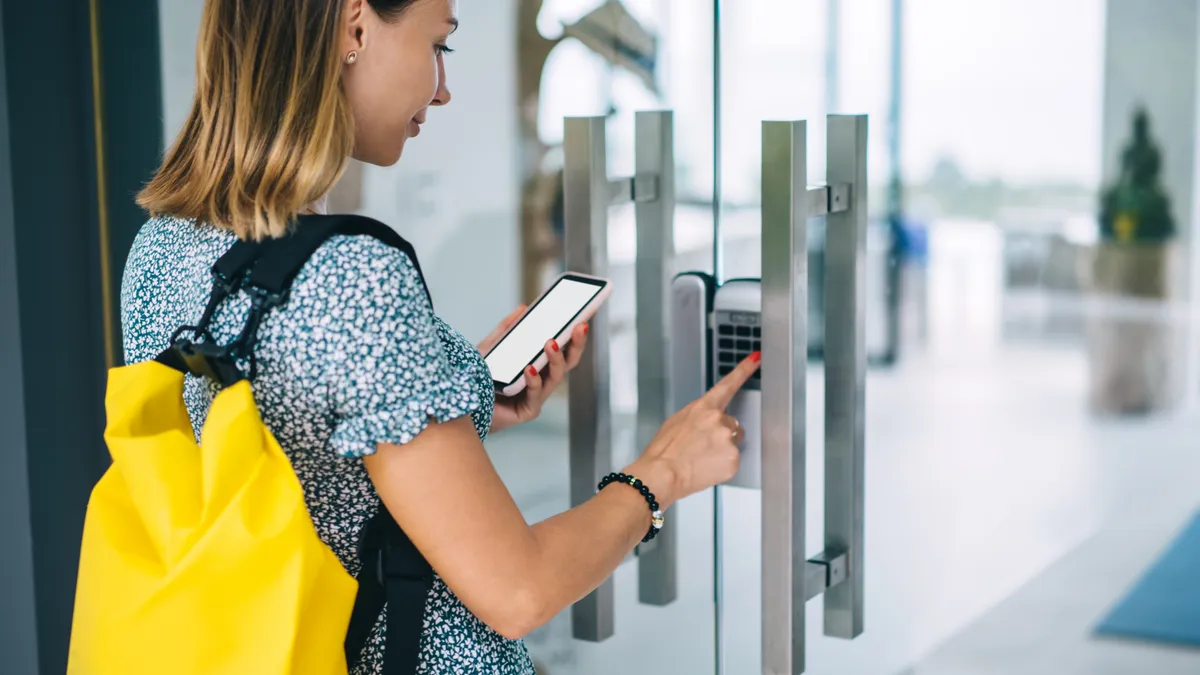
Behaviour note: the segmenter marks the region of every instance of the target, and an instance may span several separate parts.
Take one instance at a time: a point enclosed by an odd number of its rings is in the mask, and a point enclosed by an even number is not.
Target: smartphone
[[[521,318],[484,357],[498,393],[510,397],[520,393],[525,387],[525,369],[531,365],[540,373],[548,363],[548,357],[543,348],[550,339],[555,339],[561,348],[566,348],[574,327],[591,319],[612,291],[609,279],[568,272],[560,276],[529,308]]]

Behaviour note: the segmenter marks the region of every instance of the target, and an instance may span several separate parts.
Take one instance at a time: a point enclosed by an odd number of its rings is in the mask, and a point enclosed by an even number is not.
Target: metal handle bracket
[[[825,551],[806,562],[805,592],[805,601],[810,600],[822,594],[846,580],[848,572],[848,552],[844,550]]]
[[[808,211],[808,217],[811,218],[844,212],[849,208],[849,200],[851,185],[843,183],[834,185],[811,185],[807,186]]]
[[[660,176],[656,174],[646,174],[641,173],[631,178],[621,178],[610,181],[609,188],[611,197],[609,202],[610,206],[619,206],[631,203],[648,203],[655,202],[659,197]]]

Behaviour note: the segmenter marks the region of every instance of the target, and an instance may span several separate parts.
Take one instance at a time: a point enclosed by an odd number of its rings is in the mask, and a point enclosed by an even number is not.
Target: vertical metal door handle
[[[766,122],[762,126],[762,328],[762,524],[762,656],[764,673],[787,675],[803,671],[805,627],[804,601],[807,566],[805,551],[805,429],[807,350],[807,222],[809,205],[806,170],[806,122]]]
[[[809,188],[806,179],[806,122],[764,122],[762,133],[762,324],[763,328],[762,421],[762,671],[771,675],[803,674],[805,667],[805,602],[824,593],[824,634],[851,639],[863,631],[863,579],[866,237],[867,231],[867,116],[830,116],[827,121],[827,187]],[[827,215],[825,330],[826,412],[825,435],[825,544],[823,552],[808,560],[805,551],[806,378],[807,372],[807,218]]]
[[[828,215],[825,259],[825,476],[824,545],[826,551],[845,551],[848,557],[845,582],[829,587],[824,596],[824,634],[832,637],[853,638],[863,633],[865,458],[866,303],[867,185],[867,116],[830,115],[827,120],[827,172],[830,185],[842,183],[851,185],[847,208]]]
[[[608,210],[612,196],[606,165],[605,118],[601,117],[566,118],[564,132],[564,212],[567,268],[573,271],[607,277]],[[588,347],[581,361],[572,373],[569,400],[569,472],[571,507],[593,498],[599,478],[611,469],[612,457],[609,364],[609,332],[607,311],[602,307],[592,320]],[[614,589],[611,577],[591,593],[572,606],[572,628],[575,639],[598,642],[612,636],[614,629]]]
[[[668,388],[670,365],[668,354],[668,299],[674,261],[674,213],[675,207],[673,113],[669,111],[638,111],[635,120],[635,175],[630,184],[633,189],[631,199],[635,202],[637,239],[635,273],[638,408],[637,413],[637,449],[645,448],[671,412]],[[672,603],[677,597],[677,542],[678,520],[672,517],[672,525],[662,530],[649,545],[638,548],[639,602],[661,606]]]

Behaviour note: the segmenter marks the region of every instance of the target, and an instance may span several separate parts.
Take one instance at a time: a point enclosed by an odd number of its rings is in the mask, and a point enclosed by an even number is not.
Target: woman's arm
[[[402,446],[381,444],[377,453],[364,459],[371,479],[390,513],[458,598],[480,619],[506,638],[520,638],[596,588],[607,578],[647,532],[651,519],[647,501],[640,493],[625,485],[610,485],[584,504],[529,527],[491,463],[468,417],[426,427],[414,440]],[[758,367],[757,359],[748,359],[702,398],[670,418],[643,455],[626,470],[647,484],[663,510],[680,498],[733,477],[738,465],[738,452],[725,408],[733,395]]]
[[[651,519],[647,502],[640,493],[624,485],[610,486],[582,505],[529,527],[490,461],[469,417],[431,426],[405,446],[381,446],[379,453],[365,458],[367,470],[387,509],[454,593],[474,615],[506,638],[519,639],[600,585],[648,531]],[[647,463],[628,470],[650,487],[664,510],[674,499],[674,480],[668,467]]]

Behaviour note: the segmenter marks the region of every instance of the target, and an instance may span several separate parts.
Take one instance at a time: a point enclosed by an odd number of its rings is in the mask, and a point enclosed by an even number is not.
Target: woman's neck
[[[328,196],[324,196],[319,199],[307,207],[304,212],[308,214],[321,215],[325,215],[327,212]]]

